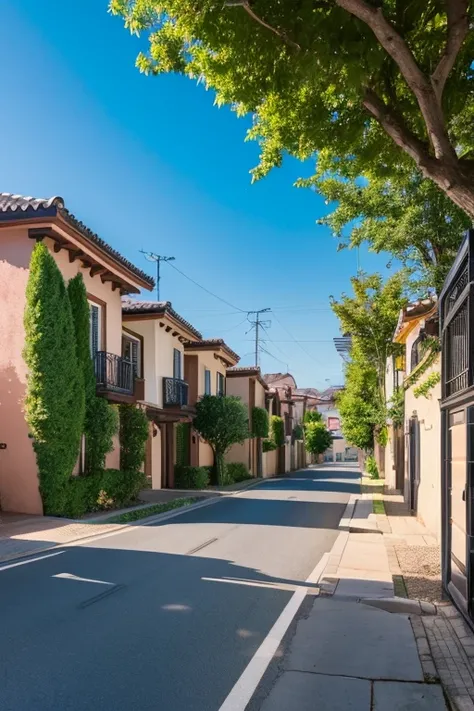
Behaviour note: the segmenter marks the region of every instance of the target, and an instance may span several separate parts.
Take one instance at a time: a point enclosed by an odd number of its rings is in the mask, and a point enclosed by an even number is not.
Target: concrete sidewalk
[[[409,516],[392,518],[382,513],[374,513],[371,493],[352,497],[340,524],[341,531],[319,581],[320,593],[307,616],[300,618],[281,662],[277,681],[261,706],[261,711],[286,711],[291,707],[303,711],[445,711],[474,711],[474,636],[451,605],[395,597],[396,575],[398,560],[394,552],[395,545],[429,548],[435,541],[420,522]]]

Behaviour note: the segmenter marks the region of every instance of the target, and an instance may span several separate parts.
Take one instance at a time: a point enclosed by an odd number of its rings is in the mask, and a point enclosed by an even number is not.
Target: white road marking
[[[54,553],[53,553],[39,557],[18,562],[6,565],[0,567],[0,572],[8,569],[13,568],[42,560],[59,555],[65,553],[65,551],[59,551]]]
[[[304,584],[286,583],[276,583],[254,580],[249,580],[234,578],[222,578],[202,577],[201,580],[206,582],[223,583],[235,584],[237,585],[271,589],[276,590],[285,590],[294,591],[300,589],[307,590],[307,588]],[[317,589],[312,589],[311,592],[316,593]]]
[[[265,639],[236,683],[218,711],[244,711],[258,686],[266,670],[274,656],[283,638],[306,596],[308,591],[305,586],[296,590]],[[329,554],[326,552],[307,579],[307,583],[314,583],[318,581],[326,567]]]
[[[110,582],[94,579],[90,579],[82,577],[69,573],[59,573],[50,577],[72,580],[81,582],[85,582],[105,585],[108,586],[113,586],[116,584]]]

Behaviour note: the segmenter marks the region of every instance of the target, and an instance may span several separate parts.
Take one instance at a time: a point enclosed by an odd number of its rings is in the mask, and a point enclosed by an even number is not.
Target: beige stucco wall
[[[263,455],[263,477],[266,478],[275,476],[277,472],[278,458],[278,453],[277,449],[272,451],[264,452]]]
[[[245,377],[229,377],[226,382],[227,388],[227,394],[233,396],[240,397],[244,403],[248,406],[249,404],[250,391],[249,386],[249,379],[246,375]]]
[[[179,349],[182,354],[182,375],[184,379],[184,347],[177,337],[173,337],[172,331],[168,332],[159,324],[173,325],[166,317],[161,319],[127,320],[124,326],[144,337],[144,357],[145,401],[158,407],[163,408],[163,377],[173,377],[173,349]],[[176,330],[175,325],[172,330]]]
[[[408,433],[408,427],[409,419],[416,413],[420,427],[420,483],[418,491],[418,515],[423,521],[427,527],[439,540],[441,533],[441,419],[439,403],[441,396],[441,386],[439,382],[431,391],[428,398],[422,397],[415,398],[414,389],[425,381],[429,375],[440,371],[440,359],[424,372],[413,386],[406,390],[405,397],[405,432]],[[421,322],[409,335],[406,342],[406,363],[410,363],[411,348],[425,322]],[[409,473],[409,446],[405,446],[405,489],[408,485]],[[406,445],[408,445],[408,434],[406,434]]]

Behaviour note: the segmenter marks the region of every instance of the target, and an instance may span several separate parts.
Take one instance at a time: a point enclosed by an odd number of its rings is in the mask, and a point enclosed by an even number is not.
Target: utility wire
[[[283,364],[286,366],[287,372],[289,369],[289,365],[286,361],[282,361],[282,360],[276,357],[262,346],[260,347],[261,351],[265,353],[272,358],[278,362]]]
[[[174,265],[167,261],[168,266],[169,266],[175,270],[183,276],[189,281],[207,293],[238,312],[243,313],[248,313],[248,312],[237,307],[219,296],[200,284],[190,277],[183,272]]]
[[[322,367],[322,364],[314,358],[314,356],[305,349],[300,342],[296,340],[292,334],[282,323],[278,318],[276,314],[273,312],[274,317],[279,324],[288,335],[291,338],[292,342],[296,343],[303,352],[314,362],[319,366]]]

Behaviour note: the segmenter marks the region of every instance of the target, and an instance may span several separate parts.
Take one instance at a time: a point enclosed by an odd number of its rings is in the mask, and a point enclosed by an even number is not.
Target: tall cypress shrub
[[[102,470],[105,466],[106,455],[114,448],[113,437],[118,430],[118,414],[116,408],[108,404],[106,400],[96,396],[96,381],[93,362],[90,351],[90,313],[86,289],[81,273],[69,281],[68,290],[75,328],[77,356],[83,377],[85,396],[85,420],[83,429],[86,441],[85,473],[90,474]]]
[[[28,367],[27,393],[25,403],[26,418],[33,438],[39,474],[40,488],[45,513],[59,515],[64,512],[68,493],[68,483],[78,457],[85,413],[84,386],[82,372],[77,359],[75,331],[70,303],[62,275],[44,243],[37,243],[33,251],[26,294],[24,359]]]

